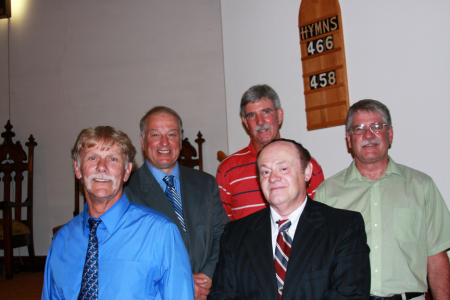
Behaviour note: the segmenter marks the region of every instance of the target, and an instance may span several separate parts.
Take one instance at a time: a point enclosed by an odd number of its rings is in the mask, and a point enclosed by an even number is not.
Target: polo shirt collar
[[[258,151],[256,151],[256,150],[253,143],[254,139],[252,138],[251,137],[250,143],[248,147],[252,156],[256,157],[258,153]]]

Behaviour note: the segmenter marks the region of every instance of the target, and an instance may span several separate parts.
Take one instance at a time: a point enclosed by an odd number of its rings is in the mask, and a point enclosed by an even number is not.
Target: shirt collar
[[[98,218],[92,218],[96,220],[101,220],[104,225],[110,234],[113,233],[116,226],[122,216],[129,207],[130,203],[124,192],[120,199],[101,216]],[[84,206],[83,218],[83,222],[84,230],[89,230],[89,225],[88,220],[93,217],[88,215],[88,206],[86,202]]]
[[[346,185],[352,181],[356,179],[360,181],[370,181],[370,180],[362,176],[356,166],[355,160],[353,160],[349,168],[348,168],[345,176],[344,185]],[[385,172],[380,178],[381,179],[386,178],[392,175],[393,174],[397,175],[403,178],[405,178],[405,176],[402,171],[399,167],[390,156],[388,156],[389,162],[388,160],[388,165]]]
[[[296,228],[301,215],[306,205],[307,200],[308,202],[308,197],[306,196],[305,200],[300,207],[299,207],[294,211],[287,217],[291,222],[291,227]],[[274,207],[270,206],[271,216],[272,227],[275,227],[278,231],[278,225],[276,222],[282,219],[284,219],[272,208]]]
[[[253,156],[255,156],[256,157],[258,153],[258,151],[256,151],[256,150],[253,143],[254,139],[252,138],[251,137],[250,143],[248,147],[249,148],[252,155]]]
[[[167,174],[160,170],[150,165],[150,164],[147,159],[146,162],[146,164],[149,169],[157,182],[162,182],[164,177],[168,175],[168,174]],[[170,174],[169,175],[173,175],[173,176],[179,180],[179,166],[177,161],[176,164],[174,168]]]

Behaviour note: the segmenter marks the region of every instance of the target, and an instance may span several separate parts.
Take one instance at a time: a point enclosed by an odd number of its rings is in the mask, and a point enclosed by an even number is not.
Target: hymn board
[[[311,130],[341,125],[345,124],[346,113],[349,107],[348,87],[341,13],[338,0],[303,0],[300,5],[299,20],[299,28],[302,66],[307,124],[307,130]]]

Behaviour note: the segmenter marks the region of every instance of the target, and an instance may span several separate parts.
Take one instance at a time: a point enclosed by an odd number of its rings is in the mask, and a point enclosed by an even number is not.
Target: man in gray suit
[[[170,108],[159,106],[152,108],[140,121],[141,139],[141,145],[147,159],[141,167],[133,173],[125,192],[130,200],[149,207],[166,214],[177,226],[181,234],[189,256],[195,284],[195,300],[206,299],[211,287],[211,280],[218,258],[221,234],[225,225],[229,220],[222,205],[216,180],[212,175],[196,170],[178,165],[177,161],[182,145],[182,121],[178,114]]]

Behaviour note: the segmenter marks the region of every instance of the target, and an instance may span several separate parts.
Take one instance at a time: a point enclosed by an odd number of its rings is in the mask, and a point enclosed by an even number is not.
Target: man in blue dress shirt
[[[84,211],[59,230],[54,238],[47,258],[42,299],[85,299],[87,293],[95,299],[194,299],[194,283],[188,255],[177,227],[164,215],[152,209],[130,202],[123,192],[123,184],[128,180],[136,151],[127,135],[119,130],[108,126],[99,126],[86,129],[81,132],[72,151],[72,155],[76,177],[83,182],[87,202]],[[95,260],[91,255],[89,251],[97,253]],[[94,223],[98,224],[95,233],[92,228]]]

